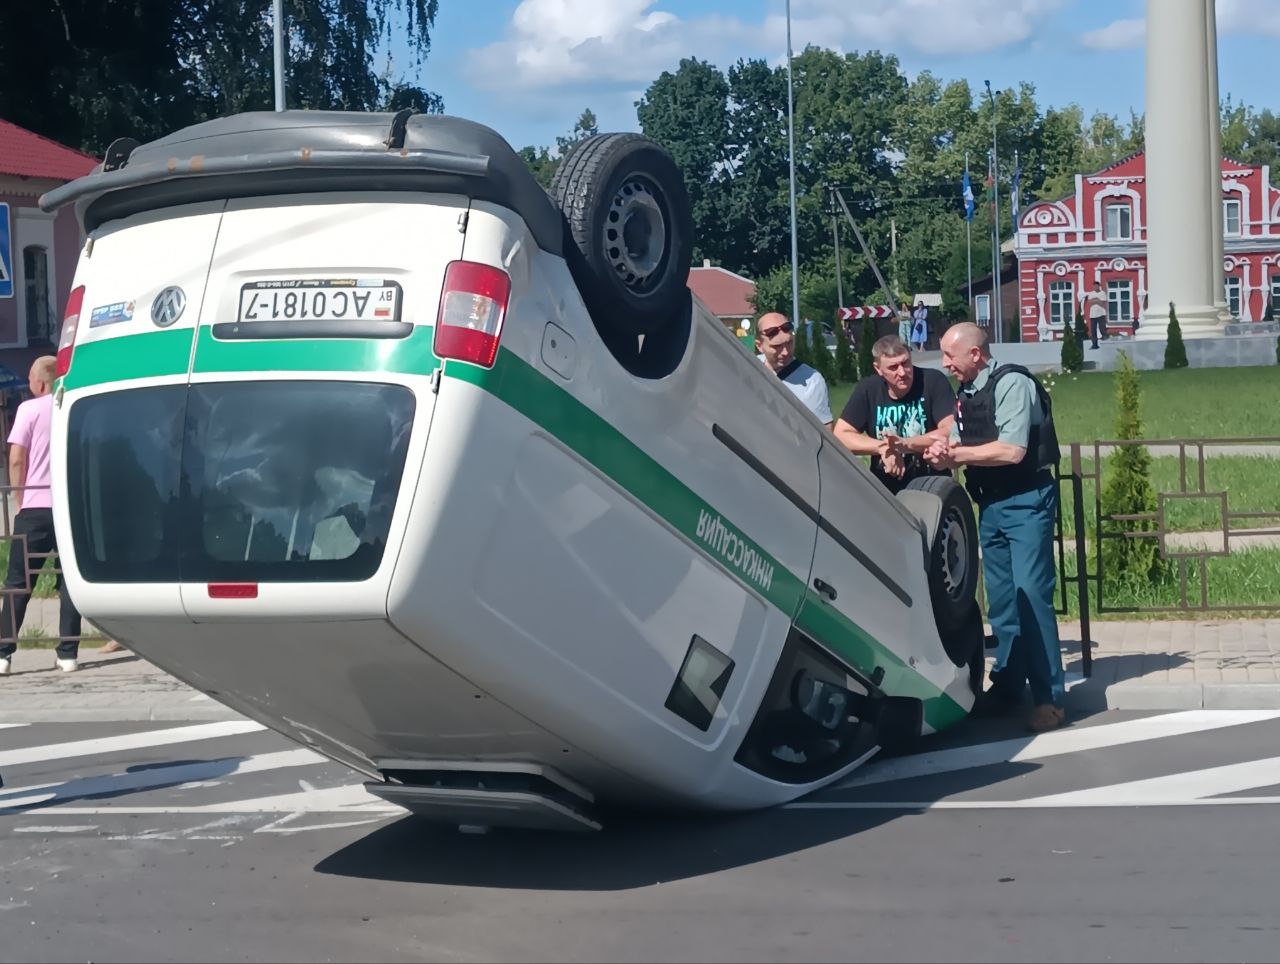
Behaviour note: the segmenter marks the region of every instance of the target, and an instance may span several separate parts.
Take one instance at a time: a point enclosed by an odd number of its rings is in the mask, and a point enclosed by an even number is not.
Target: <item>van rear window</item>
[[[415,404],[412,392],[403,386],[339,381],[226,382],[222,383],[144,388],[93,396],[75,403],[68,422],[68,491],[73,540],[83,577],[93,582],[358,581],[371,577],[380,564],[403,471]]]

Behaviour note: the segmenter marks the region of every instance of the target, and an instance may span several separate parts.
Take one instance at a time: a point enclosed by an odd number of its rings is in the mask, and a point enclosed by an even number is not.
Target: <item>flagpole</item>
[[[998,189],[999,179],[996,103],[989,80],[984,81],[992,109],[992,135],[993,139],[992,154],[993,206],[993,261],[994,265],[993,278],[993,296],[992,315],[994,322],[996,343],[1003,343],[1001,258],[1000,245]]]
[[[968,198],[965,199],[966,207],[966,240],[967,262],[967,288],[969,313],[972,317],[973,309],[972,276],[971,220],[967,208]],[[969,176],[969,161],[968,152],[965,151],[965,178],[967,184]]]
[[[792,320],[794,328],[799,329],[798,255],[796,203],[796,188],[793,101],[791,18],[791,1],[787,0],[786,7],[787,81],[787,108],[789,159],[789,176],[792,288]]]
[[[275,111],[285,111],[284,43],[283,8],[283,0],[274,0],[273,7],[273,47]]]

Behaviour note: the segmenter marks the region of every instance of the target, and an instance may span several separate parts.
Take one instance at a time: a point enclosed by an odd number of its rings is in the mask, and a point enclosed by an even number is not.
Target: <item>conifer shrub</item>
[[[864,318],[859,340],[858,353],[858,369],[860,378],[866,378],[874,373],[872,347],[877,337],[874,319]]]
[[[1076,373],[1082,370],[1084,361],[1082,344],[1070,327],[1066,327],[1064,331],[1061,346],[1061,367],[1064,372]]]
[[[1186,368],[1189,364],[1174,304],[1170,301],[1170,310],[1167,341],[1164,357],[1163,368],[1168,369]]]
[[[1164,562],[1160,555],[1158,540],[1153,538],[1133,538],[1123,533],[1148,532],[1155,530],[1154,519],[1114,521],[1113,517],[1155,514],[1157,507],[1157,496],[1150,479],[1151,457],[1144,445],[1119,445],[1108,455],[1102,496],[1103,532],[1111,535],[1099,542],[1105,580],[1133,588],[1159,580],[1164,572]],[[1117,440],[1135,440],[1143,438],[1140,413],[1141,391],[1139,377],[1126,352],[1119,352],[1115,377],[1116,420],[1115,427]]]
[[[853,384],[858,380],[857,359],[845,327],[842,323],[837,325],[836,337],[837,341],[835,360],[836,375],[839,381]]]

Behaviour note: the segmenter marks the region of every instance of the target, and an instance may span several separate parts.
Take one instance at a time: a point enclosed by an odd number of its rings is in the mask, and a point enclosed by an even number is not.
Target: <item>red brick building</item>
[[[743,322],[750,323],[754,316],[753,300],[756,292],[756,284],[747,278],[721,267],[712,266],[709,260],[705,259],[702,266],[690,268],[688,286],[696,297],[729,328],[741,336],[744,332]]]
[[[0,362],[24,375],[28,360],[55,347],[65,306],[83,239],[71,205],[51,215],[38,209],[38,196],[64,183],[89,173],[98,160],[0,119],[0,220],[0,240],[7,239],[7,245],[0,244]]]
[[[1015,247],[1018,256],[1019,308],[1022,341],[1059,340],[1064,322],[1073,319],[1082,297],[1099,280],[1108,296],[1108,321],[1113,331],[1132,333],[1135,321],[1140,322],[1147,289],[1146,257],[1145,154],[1137,153],[1095,173],[1076,175],[1074,193],[1058,201],[1033,203],[1021,212]],[[1269,166],[1254,167],[1224,158],[1222,164],[1223,269],[1228,307],[1240,321],[1261,321],[1271,299],[1280,312],[1280,190],[1271,184]]]

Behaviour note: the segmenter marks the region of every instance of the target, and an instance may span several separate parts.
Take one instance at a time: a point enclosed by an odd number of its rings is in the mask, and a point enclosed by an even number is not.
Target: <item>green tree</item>
[[[825,340],[825,328],[819,320],[812,322],[811,336],[809,343],[810,364],[821,373],[829,385],[838,382],[838,373],[834,358]]]
[[[874,374],[874,360],[872,348],[877,338],[876,327],[874,319],[864,317],[859,337],[858,352],[858,369],[860,378],[866,378]]]
[[[270,110],[273,106],[272,0],[35,0],[0,5],[0,61],[6,68],[6,82],[0,86],[0,116],[66,144],[97,154],[120,135],[147,141],[199,121],[243,110]],[[286,0],[286,92],[290,108],[372,110],[396,104],[441,109],[440,99],[387,70],[380,74],[374,70],[374,50],[394,35],[407,41],[410,68],[419,65],[428,54],[438,0]]]
[[[792,318],[792,294],[791,271],[789,264],[776,267],[756,281],[756,288],[753,299],[753,305],[758,316],[768,312],[778,312],[789,318]]]
[[[556,137],[557,149],[557,156],[561,158],[579,142],[599,133],[596,115],[587,107],[582,112],[568,134]]]
[[[1078,341],[1070,327],[1066,326],[1061,343],[1061,349],[1060,364],[1064,372],[1078,372],[1082,370],[1084,361],[1082,343]]]
[[[558,168],[558,159],[551,156],[550,151],[546,147],[537,148],[533,146],[527,146],[519,150],[520,155],[543,188],[549,188]]]
[[[1163,367],[1167,369],[1186,368],[1189,364],[1174,304],[1170,301],[1170,312],[1166,346],[1164,356]]]
[[[1089,339],[1088,329],[1082,311],[1075,312],[1075,324],[1074,337],[1076,341],[1082,348],[1085,341]]]
[[[1118,445],[1108,457],[1102,499],[1104,535],[1099,544],[1105,577],[1118,583],[1136,587],[1160,578],[1163,569],[1158,540],[1150,538],[1129,538],[1125,533],[1154,531],[1155,523],[1152,519],[1116,521],[1116,516],[1154,516],[1158,501],[1150,480],[1151,456],[1144,445]],[[1140,411],[1141,395],[1139,378],[1126,352],[1120,352],[1115,377],[1116,421],[1116,438],[1120,440],[1137,440],[1143,438]]]
[[[638,121],[644,134],[667,147],[682,171],[690,199],[694,228],[694,257],[722,259],[722,185],[721,170],[729,137],[729,83],[722,73],[708,62],[684,58],[675,72],[664,71],[649,87],[636,105]]]
[[[517,151],[543,188],[549,188],[561,161],[567,152],[582,140],[599,132],[596,117],[589,108],[584,110],[568,133],[556,137],[556,149],[554,153],[547,147],[526,146]]]

